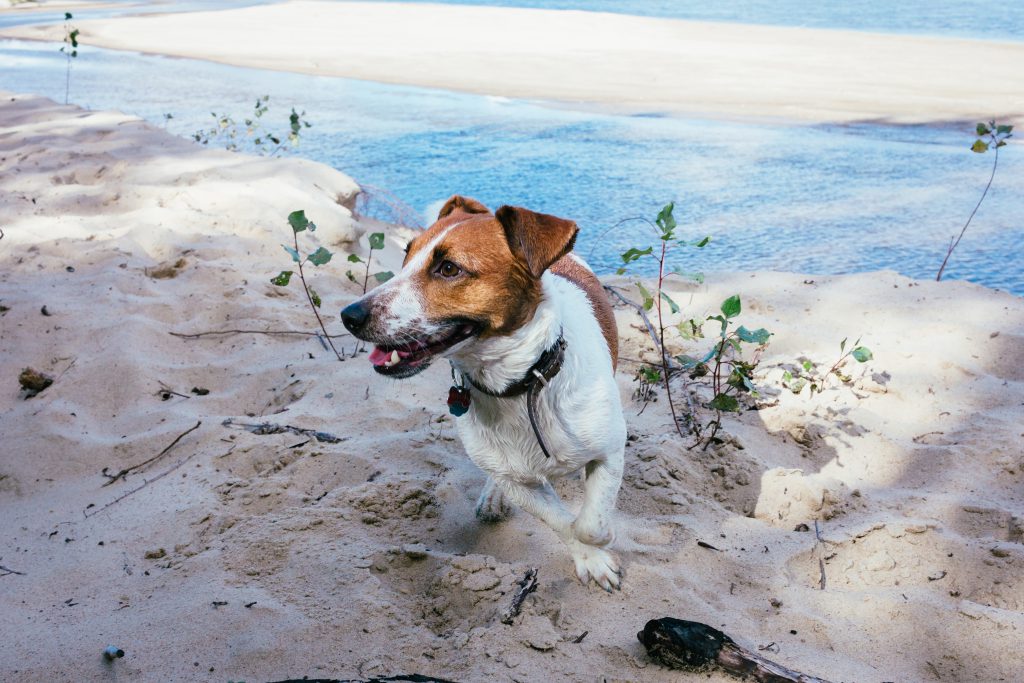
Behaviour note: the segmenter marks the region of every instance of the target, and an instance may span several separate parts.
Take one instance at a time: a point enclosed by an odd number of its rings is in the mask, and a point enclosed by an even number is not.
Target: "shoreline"
[[[218,11],[154,15],[76,22],[84,45],[198,59],[234,65],[556,103],[565,106],[599,106],[627,114],[658,113],[716,119],[818,123],[950,124],[995,118],[1018,125],[1024,120],[1024,73],[1012,66],[1024,62],[1024,44],[1018,43],[677,20],[579,11],[462,6],[355,3],[330,4],[299,0],[284,3]],[[59,41],[61,27],[20,26],[0,32],[2,37]]]

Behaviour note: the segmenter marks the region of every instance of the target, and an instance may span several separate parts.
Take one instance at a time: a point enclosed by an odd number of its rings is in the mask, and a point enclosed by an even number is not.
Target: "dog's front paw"
[[[617,558],[609,551],[577,542],[572,552],[576,573],[581,582],[585,585],[592,579],[602,588],[608,592],[621,588],[621,570]]]
[[[614,534],[610,526],[604,523],[600,519],[593,517],[585,517],[582,515],[573,522],[572,531],[575,538],[582,543],[591,546],[604,547],[610,545],[614,539]]]
[[[488,481],[480,495],[477,502],[475,513],[479,521],[486,523],[495,523],[505,520],[511,513],[511,509],[505,499],[504,493],[492,482]]]

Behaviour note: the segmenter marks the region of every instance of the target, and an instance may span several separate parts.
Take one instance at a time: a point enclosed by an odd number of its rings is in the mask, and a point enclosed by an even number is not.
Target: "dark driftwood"
[[[824,680],[788,669],[738,645],[726,634],[705,624],[666,617],[661,619],[649,621],[637,636],[653,660],[671,668],[691,670],[701,670],[717,667],[740,678],[750,678],[761,683],[829,683]]]
[[[509,606],[503,613],[501,618],[501,622],[507,625],[511,625],[514,619],[520,612],[523,602],[528,595],[537,589],[538,585],[537,577],[538,573],[538,568],[529,568],[522,580],[518,582],[519,587],[515,593]]]

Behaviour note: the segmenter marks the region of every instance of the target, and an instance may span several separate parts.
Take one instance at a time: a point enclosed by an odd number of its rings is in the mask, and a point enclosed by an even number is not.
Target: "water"
[[[803,0],[663,0],[445,0],[445,4],[499,6],[596,11],[645,16],[708,21],[738,22],[782,26],[853,30],[892,33],[1019,41],[1024,40],[1024,2],[1011,2],[988,6],[969,0],[902,0],[898,2],[885,2],[878,0],[837,0],[818,2]],[[410,2],[433,3],[437,0],[377,0],[385,2]]]
[[[988,178],[992,155],[971,154],[972,131],[928,127],[759,125],[660,117],[616,115],[435,90],[239,68],[189,60],[145,56],[84,46],[73,66],[71,101],[93,109],[118,109],[163,125],[165,112],[173,114],[167,130],[186,136],[211,122],[210,111],[247,115],[257,94],[271,94],[271,114],[283,130],[291,106],[306,110],[314,126],[305,133],[301,154],[343,170],[363,184],[385,188],[426,219],[453,192],[475,197],[493,208],[507,202],[574,219],[583,229],[577,247],[601,273],[616,269],[621,251],[654,242],[647,226],[640,221],[618,222],[635,216],[653,218],[664,203],[675,199],[682,235],[695,240],[710,233],[714,241],[703,250],[677,250],[676,264],[688,271],[773,269],[820,274],[892,269],[913,277],[934,277],[950,237],[959,231]],[[1020,201],[1024,180],[1024,161],[1018,144],[1003,148],[996,182],[947,271],[947,277],[965,279],[1024,295],[1024,229]],[[63,102],[64,62],[55,44],[0,41],[0,89],[38,93]]]

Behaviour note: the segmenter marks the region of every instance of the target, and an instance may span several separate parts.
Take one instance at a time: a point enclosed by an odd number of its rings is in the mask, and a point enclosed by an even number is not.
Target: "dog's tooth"
[[[398,364],[400,360],[400,356],[397,350],[393,350],[391,355],[387,363],[388,366],[392,366]]]

